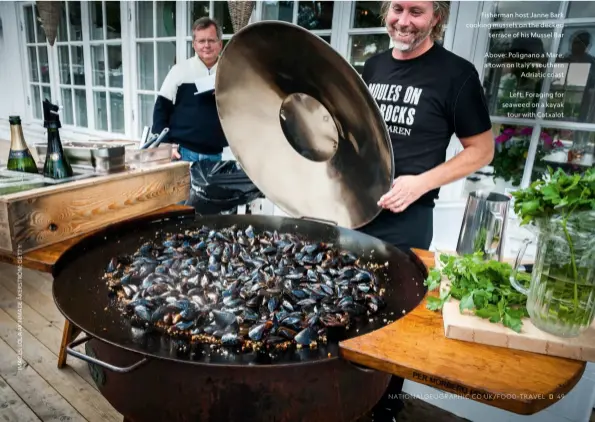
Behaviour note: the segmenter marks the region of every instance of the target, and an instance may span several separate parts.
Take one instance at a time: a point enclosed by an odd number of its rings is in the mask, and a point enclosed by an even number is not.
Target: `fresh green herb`
[[[440,310],[451,297],[460,301],[459,307],[460,311],[469,310],[477,316],[487,319],[494,323],[500,323],[519,333],[522,326],[522,318],[528,315],[526,309],[526,297],[511,286],[509,279],[513,269],[509,264],[492,260],[483,260],[481,252],[476,254],[461,256],[440,254],[441,269],[432,269],[424,283],[430,291],[438,289],[443,276],[447,277],[450,282],[450,289],[441,289],[439,298],[431,296],[427,297],[427,308],[431,310]],[[528,281],[529,277],[526,273],[517,273],[517,277],[521,283]]]
[[[595,168],[590,168],[582,174],[567,174],[560,168],[554,171],[549,167],[547,178],[534,181],[528,188],[513,192],[515,213],[520,217],[522,226],[530,224],[541,230],[538,247],[545,256],[541,259],[540,284],[539,290],[545,295],[551,295],[552,305],[548,307],[548,314],[538,316],[545,321],[557,321],[569,327],[577,325],[590,325],[593,315],[591,302],[593,283],[589,278],[592,273],[594,250],[591,240],[595,234]]]
[[[560,167],[555,171],[548,167],[548,178],[534,181],[528,188],[519,190],[513,192],[515,213],[521,218],[521,224],[537,223],[541,220],[549,220],[556,216],[562,216],[567,221],[570,216],[575,213],[595,210],[595,168],[591,167],[583,174],[567,174]]]

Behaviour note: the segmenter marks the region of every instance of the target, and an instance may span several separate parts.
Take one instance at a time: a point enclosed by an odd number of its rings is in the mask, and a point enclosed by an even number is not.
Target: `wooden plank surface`
[[[10,231],[10,243],[0,242],[0,248],[14,254],[26,252],[87,233],[113,223],[127,219],[180,202],[187,197],[190,187],[190,176],[187,162],[174,162],[145,169],[139,169],[113,174],[7,195],[0,197],[0,206],[5,209],[1,214],[2,232]]]
[[[91,235],[102,229],[98,229],[91,232],[32,251],[26,253],[21,256],[16,256],[6,252],[0,251],[0,262],[6,262],[16,265],[20,264],[25,268],[29,268],[39,271],[51,273],[54,265],[63,253],[86,237]],[[183,214],[194,213],[194,208],[182,205],[171,205],[160,209],[122,221],[125,222],[140,218],[149,218],[156,217],[165,213],[174,213],[181,215]]]
[[[382,329],[341,343],[340,353],[344,358],[367,367],[386,372],[519,414],[533,414],[562,399],[579,381],[585,368],[584,362],[450,339],[445,337],[441,314],[426,309],[425,297],[420,305],[404,317]],[[432,252],[415,250],[429,268],[434,266],[434,257]],[[439,295],[431,291],[430,295]]]
[[[57,356],[41,343],[25,328],[19,330],[17,322],[4,311],[0,309],[0,338],[13,350],[18,354],[22,354],[22,360],[30,366],[67,401],[88,421],[106,422],[110,421],[121,422],[122,418],[99,392],[93,388],[70,367],[57,371],[56,366]]]
[[[46,422],[60,422],[66,420],[73,422],[84,422],[85,420],[61,395],[28,364],[19,365],[17,353],[4,341],[0,339],[0,372],[4,381],[23,401],[30,410],[36,415],[35,420],[40,420]],[[16,413],[19,415],[27,413],[20,408]],[[13,420],[20,420],[16,418]]]

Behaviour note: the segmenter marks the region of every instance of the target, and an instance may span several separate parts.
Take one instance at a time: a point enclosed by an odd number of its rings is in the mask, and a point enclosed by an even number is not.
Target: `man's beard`
[[[402,42],[395,39],[398,32],[402,32],[393,27],[393,29],[395,32],[395,37],[392,38],[393,43],[393,47],[400,51],[405,52],[412,51],[416,49],[430,34],[433,28],[429,28],[424,32],[419,32],[413,35],[413,40],[409,43]]]

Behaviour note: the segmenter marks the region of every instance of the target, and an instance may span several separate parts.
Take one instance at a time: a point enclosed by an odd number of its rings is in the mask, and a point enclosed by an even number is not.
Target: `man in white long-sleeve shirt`
[[[228,146],[217,112],[214,90],[198,93],[196,80],[215,74],[220,53],[222,49],[222,30],[215,20],[205,17],[195,21],[192,27],[193,37],[193,45],[196,55],[174,66],[165,78],[154,107],[152,133],[159,134],[165,127],[170,128],[166,141],[178,146],[174,149],[173,158],[191,162],[205,160],[220,161],[224,147]]]

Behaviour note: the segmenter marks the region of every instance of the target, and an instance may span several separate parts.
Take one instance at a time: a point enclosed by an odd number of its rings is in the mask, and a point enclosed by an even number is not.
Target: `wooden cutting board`
[[[521,350],[553,356],[563,357],[588,362],[595,362],[595,323],[579,337],[567,339],[555,336],[544,332],[535,327],[529,318],[524,318],[521,333],[517,333],[500,323],[492,323],[488,320],[473,315],[466,311],[462,315],[459,309],[459,300],[451,299],[443,306],[442,313],[445,337],[470,342]],[[444,276],[439,289],[448,288],[450,281]],[[436,254],[436,267],[440,268],[439,254]]]

